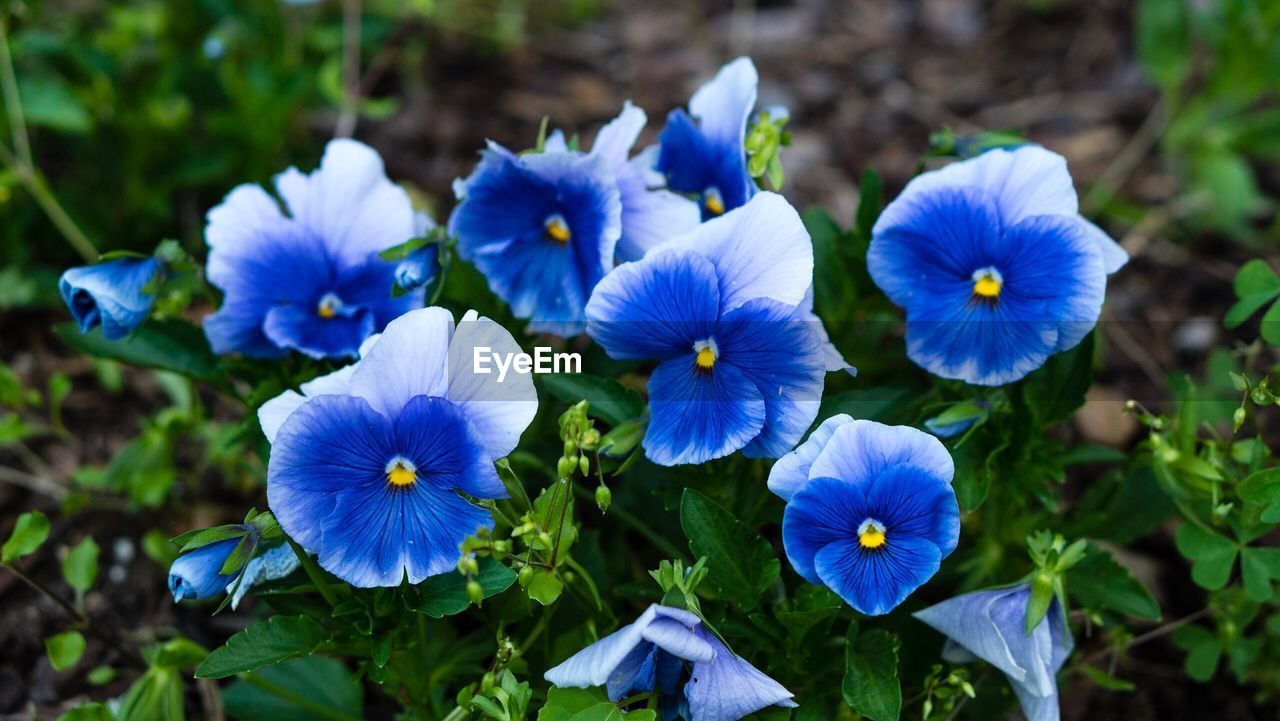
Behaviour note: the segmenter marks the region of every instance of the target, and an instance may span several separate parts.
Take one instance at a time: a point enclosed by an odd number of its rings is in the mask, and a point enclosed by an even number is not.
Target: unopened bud
[[[472,556],[466,556],[458,560],[458,570],[462,573],[468,575],[474,575],[478,573],[479,569],[477,560]]]
[[[595,500],[598,507],[602,513],[607,512],[612,500],[612,492],[606,485],[601,485],[597,487],[595,494]]]
[[[584,455],[579,457],[579,469],[583,476],[589,475],[590,471],[590,462],[588,457]]]
[[[534,572],[533,567],[526,565],[520,569],[517,575],[517,579],[521,587],[527,587],[532,579]]]
[[[559,459],[557,466],[558,476],[561,478],[568,478],[573,472],[575,463],[565,456]]]
[[[466,590],[468,597],[472,603],[479,604],[483,601],[484,593],[482,586],[473,579],[466,584]]]
[[[481,681],[481,692],[489,692],[494,686],[496,682],[496,675],[490,671],[484,674]]]

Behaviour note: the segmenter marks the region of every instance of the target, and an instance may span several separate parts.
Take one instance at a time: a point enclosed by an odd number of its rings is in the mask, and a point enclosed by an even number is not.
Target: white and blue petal
[[[796,707],[792,693],[777,682],[731,651],[713,634],[699,626],[695,633],[715,650],[714,659],[709,662],[694,662],[690,679],[684,689],[691,721],[737,721],[753,713],[772,706],[787,708]]]
[[[838,414],[823,421],[809,436],[804,442],[790,452],[778,459],[771,469],[767,482],[770,490],[787,502],[810,478],[809,470],[814,461],[826,446],[837,428],[853,420],[848,414]]]
[[[131,333],[146,321],[155,297],[146,289],[161,267],[159,261],[153,258],[137,259],[129,258],[73,268],[64,272],[59,281],[59,290],[64,301],[83,334],[101,324],[103,337],[109,340],[117,340]]]
[[[810,478],[830,477],[857,484],[869,483],[886,470],[902,467],[917,468],[940,483],[949,485],[954,475],[954,463],[945,446],[932,435],[908,426],[891,426],[867,420],[847,420],[834,427],[829,438],[809,465],[808,473]]]
[[[717,142],[728,144],[736,142],[740,145],[745,137],[747,123],[755,106],[757,97],[758,74],[752,60],[747,57],[739,57],[721,68],[713,80],[699,88],[691,97],[689,105],[690,113],[699,121],[699,126],[707,136]]]
[[[500,382],[496,373],[481,374],[474,371],[477,349],[487,348],[489,353],[510,356],[523,351],[507,330],[489,318],[480,316],[474,311],[468,311],[457,325],[448,347],[448,385],[444,395],[461,409],[482,440],[491,458],[496,459],[506,456],[515,448],[522,434],[536,415],[538,405],[536,389],[530,374],[510,373]]]
[[[448,351],[454,328],[453,317],[449,311],[437,306],[410,312],[391,322],[361,360],[350,379],[349,393],[366,399],[372,408],[389,418],[395,418],[410,399],[418,395],[446,397],[448,385]]]
[[[650,410],[651,419],[643,441],[646,457],[660,465],[695,464],[726,456],[743,447],[761,432],[767,415],[766,404],[756,384],[741,371],[728,363],[718,364],[709,373],[699,369],[692,351],[685,355],[663,361],[649,378]]]
[[[711,661],[715,656],[714,648],[693,633],[700,619],[690,612],[654,604],[650,606],[635,622],[586,647],[565,661],[546,672],[543,677],[554,686],[584,688],[610,685],[620,687],[624,675],[630,682],[639,671],[638,666],[654,645],[689,661]],[[619,668],[630,656],[633,662],[619,672]],[[659,628],[650,631],[655,624]]]

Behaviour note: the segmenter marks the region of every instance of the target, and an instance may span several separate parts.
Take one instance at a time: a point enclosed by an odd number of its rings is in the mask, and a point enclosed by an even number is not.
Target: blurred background
[[[150,251],[162,238],[177,238],[196,258],[203,257],[203,214],[237,184],[264,182],[290,164],[313,169],[324,143],[337,132],[352,134],[382,152],[389,174],[440,220],[452,208],[451,180],[469,173],[486,138],[517,149],[533,145],[541,119],[587,139],[630,98],[651,116],[642,144],[652,143],[666,113],[738,54],[753,57],[761,76],[761,103],[788,106],[793,141],[783,153],[787,197],[797,206],[822,205],[844,226],[853,222],[863,170],[876,169],[890,198],[917,172],[931,144],[983,130],[1014,130],[1068,157],[1086,213],[1121,241],[1134,259],[1111,283],[1102,335],[1107,361],[1076,424],[1081,437],[1118,448],[1130,446],[1141,431],[1120,405],[1133,397],[1157,407],[1189,391],[1178,369],[1208,380],[1209,418],[1228,419],[1236,396],[1225,373],[1239,357],[1220,319],[1234,300],[1231,281],[1245,259],[1275,256],[1280,175],[1280,3],[1269,0],[645,0],[354,0],[323,2],[259,0],[6,1],[4,5],[0,171],[0,529],[39,496],[72,511],[93,505],[74,528],[99,539],[107,584],[84,601],[124,629],[177,623],[163,580],[171,531],[225,521],[226,509],[207,499],[173,511],[182,488],[205,482],[252,484],[261,471],[246,454],[239,419],[222,419],[192,388],[165,374],[134,372],[74,354],[50,329],[66,319],[55,286],[60,271],[104,250]],[[41,707],[114,680],[59,676],[44,662],[39,643],[58,616],[7,574],[0,575],[0,718],[27,718],[28,703]],[[1133,693],[1064,698],[1065,719],[1176,718],[1259,718],[1251,696],[1224,674],[1206,688],[1180,681],[1181,653],[1157,646]],[[875,368],[867,350],[844,348],[853,364]]]

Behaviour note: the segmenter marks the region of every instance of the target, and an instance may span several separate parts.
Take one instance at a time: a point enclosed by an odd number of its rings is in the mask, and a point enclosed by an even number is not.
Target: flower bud
[[[590,462],[588,457],[584,455],[579,457],[579,469],[584,476],[589,475],[590,471]]]
[[[462,574],[473,575],[477,574],[479,570],[478,566],[478,562],[474,556],[466,556],[459,559],[458,564],[458,569]]]
[[[482,587],[476,580],[469,580],[466,586],[467,595],[471,602],[477,605],[481,603],[484,597],[484,592]]]
[[[534,572],[533,567],[526,565],[520,569],[517,575],[517,579],[521,587],[527,587],[532,579]]]
[[[595,494],[595,500],[598,507],[602,513],[607,512],[612,500],[612,494],[610,489],[606,485],[601,485],[597,487]]]

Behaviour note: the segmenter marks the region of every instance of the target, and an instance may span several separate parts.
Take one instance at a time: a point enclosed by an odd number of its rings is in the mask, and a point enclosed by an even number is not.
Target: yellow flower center
[[[725,211],[725,206],[722,195],[717,187],[711,186],[706,189],[703,194],[703,203],[706,210],[713,215],[722,215]]]
[[[386,467],[386,472],[388,483],[392,486],[398,488],[405,488],[416,483],[416,468],[413,463],[402,457],[397,457],[388,463]]]
[[[993,300],[999,297],[1004,282],[1001,275],[995,268],[989,267],[976,270],[972,277],[974,282],[973,289],[973,295],[982,299]]]
[[[571,238],[572,233],[564,217],[560,213],[555,213],[547,218],[544,224],[546,236],[553,241],[562,245],[567,244]]]
[[[340,298],[332,292],[323,296],[317,305],[316,311],[318,316],[323,319],[331,319],[337,316],[339,310],[343,304]]]
[[[699,370],[710,371],[714,365],[718,357],[718,348],[714,339],[710,338],[694,343],[694,350],[696,351],[695,364]]]
[[[868,518],[861,523],[858,529],[859,542],[862,547],[866,549],[875,549],[884,546],[886,542],[886,530],[884,526],[874,519]]]

